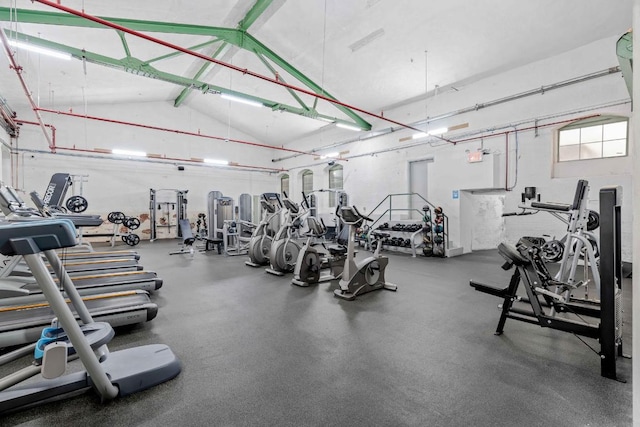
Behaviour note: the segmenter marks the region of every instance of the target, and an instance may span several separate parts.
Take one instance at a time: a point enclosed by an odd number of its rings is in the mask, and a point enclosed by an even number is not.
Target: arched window
[[[600,116],[577,121],[563,127],[558,130],[556,157],[558,163],[559,162],[627,156],[628,121],[627,117],[613,116]]]
[[[310,170],[304,170],[302,173],[302,190],[306,193],[310,193],[313,189],[313,172]]]
[[[328,172],[329,178],[329,189],[339,190],[343,190],[343,166],[339,164],[330,167]],[[336,207],[336,197],[332,197],[336,193],[331,193],[329,200],[329,207]]]
[[[285,193],[289,194],[289,175],[287,174],[283,174],[280,178],[280,186],[281,194]]]

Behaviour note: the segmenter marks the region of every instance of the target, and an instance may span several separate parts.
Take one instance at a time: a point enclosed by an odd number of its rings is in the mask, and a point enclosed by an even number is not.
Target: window
[[[329,170],[329,189],[342,190],[343,188],[343,166],[338,164],[330,167]],[[329,207],[334,208],[336,207],[336,193],[330,193],[329,203]]]
[[[313,172],[309,170],[304,170],[302,173],[302,190],[307,194],[312,192],[313,190]]]
[[[558,162],[605,158],[627,156],[628,119],[624,117],[610,116],[601,116],[596,118],[577,121],[561,128],[558,133],[558,145],[557,156]]]
[[[281,194],[283,194],[286,192],[288,195],[289,193],[289,175],[287,174],[285,174],[281,176],[280,180]]]

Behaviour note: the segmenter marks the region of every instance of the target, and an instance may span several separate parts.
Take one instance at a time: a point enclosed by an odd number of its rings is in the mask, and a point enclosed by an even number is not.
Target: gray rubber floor
[[[382,291],[367,294],[350,303],[333,297],[334,284],[327,283],[305,289],[290,285],[290,277],[275,277],[244,265],[245,257],[226,257],[213,252],[171,256],[167,253],[178,248],[174,240],[140,244],[141,264],[163,277],[165,286],[152,297],[161,307],[157,318],[149,323],[119,332],[110,345],[111,351],[139,344],[167,343],[180,358],[184,369],[177,379],[135,395],[102,404],[92,393],[0,418],[0,425],[49,426],[494,426],[631,426],[632,402],[631,361],[619,359],[619,372],[630,381],[625,384],[600,377],[600,358],[574,335],[508,320],[503,336],[493,336],[498,318],[498,298],[472,290],[468,283],[473,278],[506,285],[511,273],[500,270],[501,259],[496,251],[484,251],[449,259],[414,258],[391,254],[386,278],[399,286],[398,292]],[[625,347],[630,353],[630,308],[626,309]],[[1,369],[3,374],[19,365],[15,363]],[[630,292],[625,293],[625,304],[629,306]],[[597,348],[595,340],[587,343]]]

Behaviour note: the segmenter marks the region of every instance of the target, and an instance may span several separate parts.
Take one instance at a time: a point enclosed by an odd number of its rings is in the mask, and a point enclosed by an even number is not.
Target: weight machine
[[[74,213],[83,213],[88,207],[88,201],[82,196],[83,184],[88,182],[88,175],[71,175],[67,173],[56,173],[53,174],[42,199],[45,208],[54,212],[60,212],[64,213],[67,211]],[[75,195],[75,188],[73,195],[64,203],[65,198],[68,190],[74,183],[80,183],[79,195]]]
[[[599,213],[587,209],[589,189],[588,180],[578,180],[572,204],[552,202],[540,202],[540,195],[536,193],[535,187],[527,187],[522,195],[523,204],[519,206],[521,212],[504,213],[502,217],[530,215],[540,212],[547,212],[567,225],[567,232],[561,239],[546,241],[540,238],[542,256],[546,261],[555,262],[560,261],[560,267],[554,279],[561,282],[565,282],[573,287],[586,286],[592,279],[599,292],[601,284],[597,261],[600,252],[598,238],[593,232],[599,225]],[[580,283],[576,283],[575,275],[579,264],[583,259],[585,276]],[[524,204],[526,200],[536,199],[528,205]]]
[[[552,277],[546,267],[542,247],[525,238],[521,239],[516,247],[503,243],[498,246],[499,253],[506,261],[502,268],[508,270],[515,266],[515,270],[507,287],[501,288],[470,280],[470,286],[481,292],[496,296],[504,299],[501,305],[501,313],[495,335],[503,334],[506,320],[513,319],[599,340],[600,348],[599,352],[583,341],[590,348],[597,353],[601,361],[601,376],[625,382],[616,375],[616,358],[622,355],[622,285],[621,236],[621,209],[622,189],[618,187],[606,187],[600,190],[600,243],[602,247],[600,258],[599,282],[601,283],[599,300],[576,298],[569,292],[577,287],[571,282],[558,280]],[[520,284],[525,288],[526,296],[517,295]],[[522,303],[529,304],[531,309],[521,308]],[[586,320],[595,318],[596,322]],[[585,188],[579,182],[579,187]]]
[[[172,227],[176,233],[176,237],[183,237],[178,226],[180,220],[187,219],[187,205],[188,201],[186,197],[188,190],[168,189],[150,189],[150,200],[149,209],[150,213],[149,217],[150,221],[150,241],[156,241],[158,228],[167,228],[170,235]],[[158,224],[157,215],[158,210],[161,214],[160,224]]]
[[[248,252],[252,231],[256,226],[249,221],[241,219],[240,208],[235,206],[233,198],[225,196],[219,191],[211,191],[208,196],[209,236],[207,242],[207,246],[211,243],[222,245],[225,254],[229,256],[246,255]],[[241,200],[243,216],[246,218],[251,218],[251,196],[247,195],[241,195]]]

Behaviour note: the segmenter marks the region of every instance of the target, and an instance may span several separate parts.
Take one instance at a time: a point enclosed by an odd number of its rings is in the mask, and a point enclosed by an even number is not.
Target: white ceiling
[[[340,101],[377,114],[389,107],[424,95],[426,82],[430,92],[436,86],[461,86],[477,79],[567,51],[600,39],[623,34],[631,25],[632,0],[538,0],[534,1],[492,0],[477,1],[459,0],[275,0],[249,30],[252,35]],[[62,109],[72,106],[139,101],[166,101],[170,106],[183,88],[174,85],[87,63],[86,74],[81,61],[63,61],[19,53],[18,58],[32,89],[40,98],[41,105]],[[182,0],[93,1],[64,0],[63,5],[91,15],[234,28],[256,0],[194,2]],[[180,108],[195,108],[266,143],[288,144],[325,126],[324,122],[231,103],[211,94],[192,93]],[[92,29],[18,23],[17,28],[21,32],[118,58],[125,56],[122,45],[114,30]],[[209,83],[254,95],[297,105],[282,87],[215,66],[200,79]],[[28,103],[4,57],[0,62],[0,93],[14,109],[24,108]],[[204,61],[185,54],[155,65],[162,70],[191,78]],[[252,54],[233,48],[222,59],[227,62],[270,77],[270,72]],[[127,35],[133,56],[146,59],[169,53],[170,49]],[[185,47],[209,40],[205,37],[153,32],[154,37]],[[0,5],[62,13],[51,7],[26,0],[0,0]],[[323,101],[317,106],[321,113],[343,117],[334,107]],[[16,24],[2,23],[5,28],[16,28]],[[302,85],[287,77],[287,84]],[[310,96],[302,95],[303,100],[313,103]],[[362,115],[369,122],[373,118]]]

